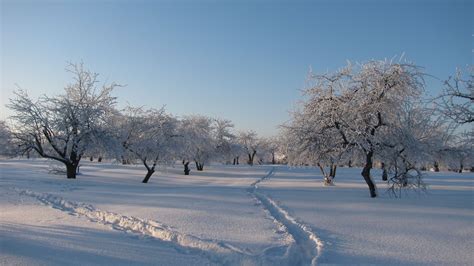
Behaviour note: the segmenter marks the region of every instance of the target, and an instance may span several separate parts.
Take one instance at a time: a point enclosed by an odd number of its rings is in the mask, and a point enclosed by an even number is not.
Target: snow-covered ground
[[[380,197],[372,200],[357,168],[339,168],[335,187],[323,187],[319,172],[315,169],[289,168],[285,166],[224,166],[214,165],[203,172],[192,171],[190,176],[183,176],[181,165],[155,173],[148,184],[139,183],[145,174],[144,167],[84,162],[77,180],[68,180],[63,176],[48,174],[49,162],[44,160],[1,160],[0,165],[0,265],[63,265],[67,264],[150,265],[290,265],[337,264],[472,264],[474,260],[474,175],[470,173],[427,173],[426,181],[430,186],[428,194],[420,196],[412,194],[396,200],[384,193],[384,184],[377,178]]]

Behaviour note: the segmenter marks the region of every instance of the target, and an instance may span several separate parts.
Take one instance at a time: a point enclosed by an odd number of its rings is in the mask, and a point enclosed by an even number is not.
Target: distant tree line
[[[382,169],[382,179],[390,184],[393,189],[408,188],[421,189],[424,185],[420,170],[447,168],[460,172],[473,167],[473,68],[468,68],[465,72],[460,71],[445,81],[442,93],[433,99],[426,101],[424,74],[418,66],[408,62],[373,61],[355,65],[350,64],[334,72],[320,74],[310,73],[303,98],[287,123],[281,126],[280,135],[269,138],[261,138],[253,131],[236,131],[232,122],[225,119],[194,115],[180,117],[170,114],[163,108],[158,109],[130,106],[121,110],[116,109],[116,98],[112,95],[114,88],[121,86],[115,83],[99,85],[98,74],[88,70],[81,64],[71,64],[65,69],[73,75],[73,82],[66,86],[63,94],[32,99],[25,90],[17,90],[8,107],[14,112],[8,124],[0,120],[0,154],[6,156],[38,156],[54,160],[64,164],[67,178],[75,178],[81,161],[85,158],[101,162],[104,158],[116,160],[124,164],[142,164],[146,171],[142,182],[147,183],[155,171],[162,167],[180,162],[183,166],[185,175],[190,175],[192,166],[198,171],[204,171],[211,161],[236,165],[240,164],[283,163],[296,166],[309,165],[318,167],[323,175],[325,184],[333,184],[339,166],[362,166],[361,175],[367,184],[371,198],[378,196],[372,173],[374,166]]]

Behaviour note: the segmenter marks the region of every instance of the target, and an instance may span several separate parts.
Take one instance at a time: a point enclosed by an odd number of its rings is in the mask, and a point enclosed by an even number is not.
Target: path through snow
[[[46,205],[73,215],[86,217],[89,221],[110,225],[117,230],[155,238],[172,244],[184,252],[195,252],[204,256],[213,262],[222,265],[315,265],[323,246],[322,242],[310,228],[293,217],[273,200],[258,189],[258,184],[264,181],[273,175],[275,171],[274,166],[268,173],[251,184],[247,191],[267,212],[276,224],[285,231],[291,239],[291,243],[287,246],[271,246],[259,254],[253,254],[247,250],[243,250],[237,247],[222,241],[204,239],[191,235],[178,232],[163,224],[152,220],[123,215],[98,209],[92,205],[65,200],[61,197],[46,193],[39,193],[26,189],[12,188],[21,195],[32,197]]]
[[[126,216],[111,212],[100,210],[91,205],[68,201],[60,197],[47,193],[39,193],[29,190],[24,190],[12,188],[21,195],[29,196],[35,198],[41,202],[56,209],[67,212],[72,215],[82,216],[87,218],[91,221],[110,225],[117,230],[139,234],[145,236],[153,237],[160,240],[172,243],[178,248],[185,252],[197,252],[204,255],[211,261],[221,265],[228,265],[245,264],[247,261],[252,262],[251,254],[241,250],[238,248],[226,243],[213,240],[201,239],[195,236],[185,234],[172,230],[167,226],[152,220],[142,219],[130,216]]]
[[[275,172],[275,167],[273,167],[267,174],[253,183],[251,185],[248,191],[268,212],[276,223],[280,226],[283,226],[290,235],[294,241],[287,249],[285,256],[289,265],[316,265],[317,259],[320,255],[323,247],[323,243],[311,229],[311,228],[290,215],[287,211],[282,208],[273,200],[268,196],[258,190],[258,184],[271,177]]]

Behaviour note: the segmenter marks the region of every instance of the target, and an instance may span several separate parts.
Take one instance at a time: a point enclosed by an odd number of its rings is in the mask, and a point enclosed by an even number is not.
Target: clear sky
[[[317,72],[333,70],[346,64],[346,60],[359,61],[388,58],[405,53],[406,58],[424,67],[426,72],[444,80],[458,68],[473,63],[473,1],[374,1],[131,1],[1,1],[1,95],[0,120],[10,115],[5,106],[17,84],[35,97],[44,94],[59,94],[72,77],[63,70],[67,62],[83,61],[88,68],[101,74],[101,81],[115,81],[128,86],[116,90],[115,94],[119,99],[119,106],[132,105],[154,107],[166,106],[167,110],[175,114],[202,114],[231,119],[239,129],[253,129],[264,136],[277,133],[276,127],[288,119],[288,112],[299,98],[310,66]],[[442,84],[434,78],[428,78],[428,92],[435,95]]]

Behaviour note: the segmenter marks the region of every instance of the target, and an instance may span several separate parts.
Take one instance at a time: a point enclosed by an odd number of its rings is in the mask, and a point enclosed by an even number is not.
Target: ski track
[[[294,242],[289,246],[285,255],[288,265],[316,265],[318,257],[320,256],[323,247],[323,243],[311,229],[311,228],[290,215],[286,210],[281,207],[273,200],[268,196],[263,193],[258,191],[258,184],[259,184],[272,176],[275,172],[275,167],[273,167],[267,174],[253,183],[247,191],[257,200],[270,215],[279,227],[283,226],[288,234],[291,236]]]
[[[163,224],[152,220],[123,215],[98,209],[92,205],[65,200],[61,197],[46,193],[39,193],[27,189],[11,188],[21,195],[32,197],[46,205],[72,215],[85,217],[92,222],[101,223],[107,225],[111,225],[113,229],[125,232],[151,237],[170,243],[183,252],[195,252],[207,257],[210,261],[220,265],[315,265],[323,247],[323,243],[310,228],[293,217],[268,196],[258,190],[258,184],[271,177],[275,171],[274,166],[268,173],[251,184],[247,191],[268,214],[277,226],[285,231],[291,239],[291,244],[287,246],[272,246],[266,249],[260,254],[254,254],[222,241],[203,239],[190,235],[178,232]]]
[[[129,233],[133,233],[158,239],[162,241],[170,243],[183,252],[197,252],[208,258],[212,262],[222,265],[229,265],[248,264],[254,259],[252,255],[236,247],[224,242],[213,240],[201,239],[195,236],[185,234],[172,230],[167,226],[152,220],[138,218],[131,216],[126,216],[111,212],[100,210],[91,205],[68,201],[60,197],[47,193],[40,193],[29,190],[23,190],[16,188],[12,188],[21,195],[33,197],[44,204],[76,216],[84,216],[92,222],[96,222],[112,226],[113,229]]]

